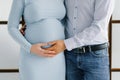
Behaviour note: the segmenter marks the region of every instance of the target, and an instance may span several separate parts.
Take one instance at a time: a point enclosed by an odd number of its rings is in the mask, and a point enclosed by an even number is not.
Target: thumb
[[[51,44],[47,43],[42,43],[41,42],[40,47],[44,49],[44,48],[48,48],[51,47]]]
[[[45,43],[39,43],[39,46],[47,46],[49,44]]]
[[[53,45],[56,44],[56,41],[51,41],[53,42],[48,42],[49,45]]]

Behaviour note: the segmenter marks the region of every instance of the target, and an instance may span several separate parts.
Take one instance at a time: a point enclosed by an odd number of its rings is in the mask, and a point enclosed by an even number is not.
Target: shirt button
[[[76,17],[73,18],[76,19]]]
[[[77,8],[77,6],[74,7]]]
[[[73,30],[76,30],[76,28],[73,28]]]

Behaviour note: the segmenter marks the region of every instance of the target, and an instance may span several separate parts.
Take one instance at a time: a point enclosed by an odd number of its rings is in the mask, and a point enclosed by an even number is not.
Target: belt
[[[73,49],[72,51],[75,51],[76,53],[76,51],[80,53],[84,53],[94,51],[100,50],[104,49],[108,47],[108,43],[102,43],[104,44],[92,45],[84,46]]]

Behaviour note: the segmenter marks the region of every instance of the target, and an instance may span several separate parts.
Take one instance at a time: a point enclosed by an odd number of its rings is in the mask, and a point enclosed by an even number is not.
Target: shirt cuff
[[[73,38],[69,38],[69,39],[64,40],[65,45],[67,50],[70,51],[75,48],[76,48],[76,44]]]

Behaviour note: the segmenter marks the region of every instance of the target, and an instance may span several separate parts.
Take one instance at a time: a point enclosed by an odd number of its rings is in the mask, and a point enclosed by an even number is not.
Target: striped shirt
[[[87,45],[92,45],[99,44],[103,43],[108,42],[108,26],[111,15],[113,11],[114,4],[114,0],[65,0],[66,9],[67,9],[66,26],[65,32],[66,36],[66,39],[64,40],[67,50],[69,50],[69,51],[75,48]]]

